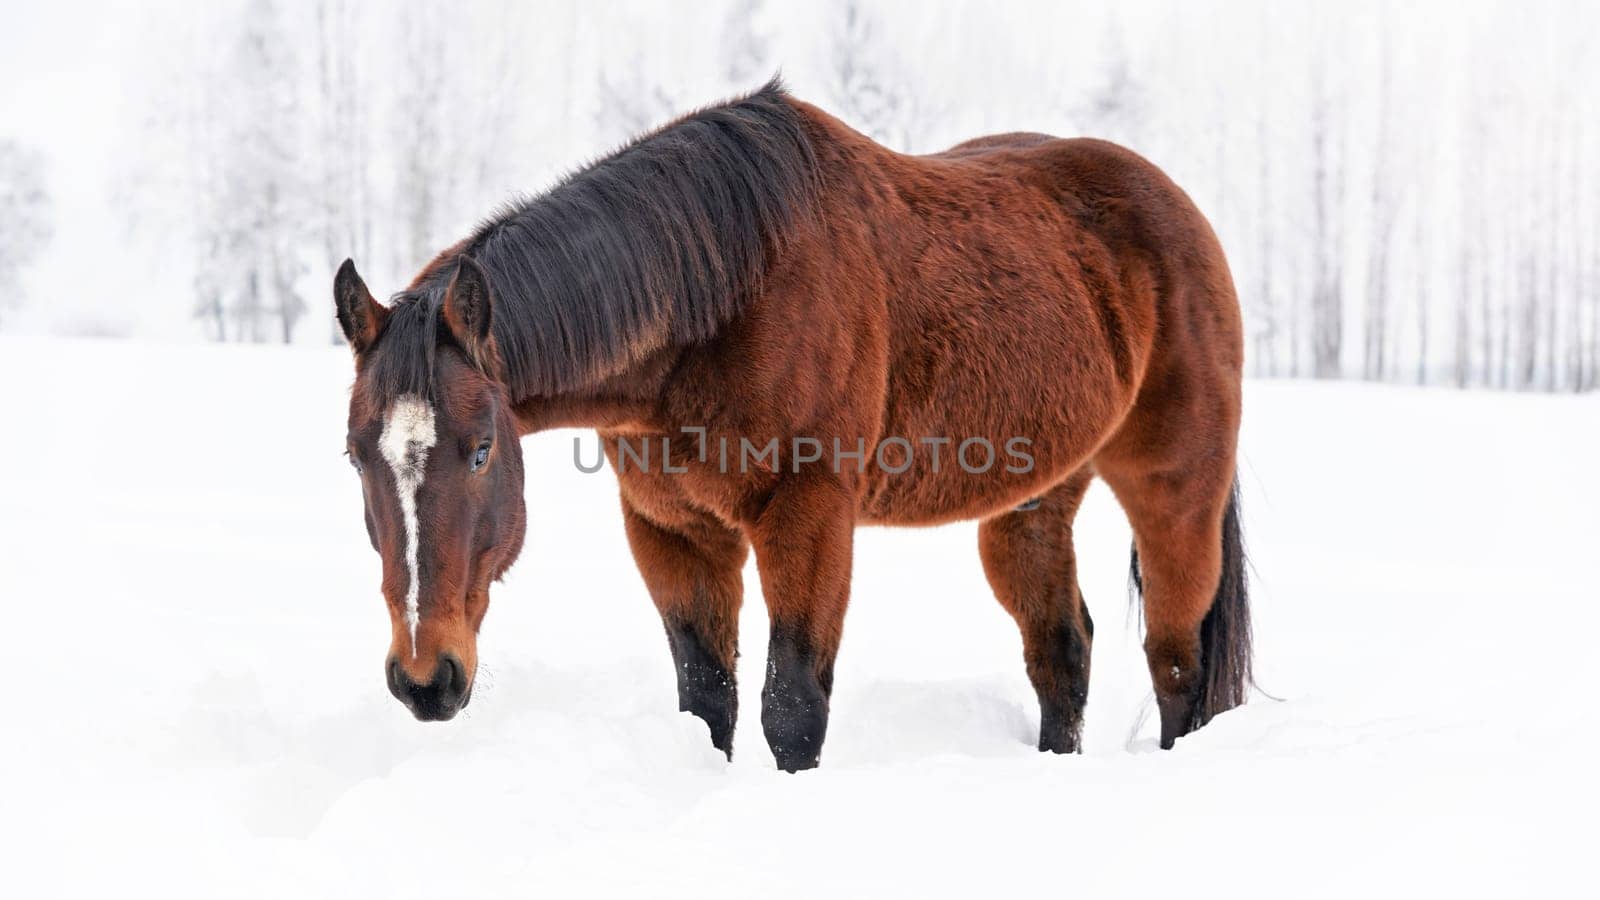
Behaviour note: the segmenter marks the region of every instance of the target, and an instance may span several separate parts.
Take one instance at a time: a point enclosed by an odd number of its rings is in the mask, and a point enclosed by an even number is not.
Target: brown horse
[[[904,156],[881,147],[773,82],[751,96],[684,117],[498,215],[432,261],[388,308],[376,302],[348,261],[335,276],[336,313],[356,356],[347,448],[364,484],[366,518],[392,620],[388,686],[420,719],[448,719],[469,701],[489,587],[518,556],[525,524],[520,436],[551,427],[595,427],[617,476],[630,548],[663,621],[678,677],[680,707],[706,721],[713,744],[731,755],[742,565],[753,548],[771,623],[761,725],[780,768],[792,771],[818,764],[851,578],[853,529],[859,524],[928,525],[979,518],[979,552],[996,596],[1021,628],[1026,666],[1041,705],[1040,750],[1078,750],[1094,631],[1077,583],[1071,522],[1092,477],[1104,478],[1127,513],[1135,535],[1134,582],[1143,592],[1148,662],[1160,711],[1162,747],[1242,701],[1249,681],[1249,629],[1234,487],[1242,353],[1240,311],[1219,241],[1187,196],[1147,160],[1107,142],[1018,133],[982,138],[933,156]]]

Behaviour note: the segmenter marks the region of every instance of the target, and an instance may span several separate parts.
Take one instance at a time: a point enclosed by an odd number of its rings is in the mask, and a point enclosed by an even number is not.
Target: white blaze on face
[[[417,509],[417,496],[424,479],[428,451],[436,444],[435,415],[432,406],[419,396],[407,394],[397,399],[389,410],[380,439],[381,453],[391,467],[403,517],[406,539],[404,552],[408,574],[408,583],[405,608],[405,619],[409,629],[413,659],[417,656],[416,633],[419,621],[419,527]]]

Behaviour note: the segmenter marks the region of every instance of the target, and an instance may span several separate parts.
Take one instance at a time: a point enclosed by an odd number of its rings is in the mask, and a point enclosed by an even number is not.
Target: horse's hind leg
[[[749,549],[742,534],[699,512],[671,507],[655,510],[655,517],[647,518],[624,498],[623,507],[626,531],[635,560],[664,623],[677,675],[680,710],[692,713],[707,723],[713,745],[731,758],[737,707],[735,668],[738,633],[738,616],[743,594],[742,567]]]
[[[980,552],[986,575],[999,601],[1015,619],[1021,631],[1027,671],[1037,693],[1041,709],[1039,750],[1061,753],[1078,752],[1088,685],[1093,625],[1079,589],[1072,538],[1072,522],[1093,475],[1085,468],[1046,494],[1037,509],[1009,512],[982,522],[979,528]]]
[[[1104,456],[1096,461],[1097,472],[1114,491],[1127,515],[1134,534],[1137,582],[1142,590],[1146,631],[1145,648],[1161,718],[1161,747],[1171,748],[1176,739],[1205,723],[1213,714],[1242,702],[1249,675],[1248,613],[1243,592],[1242,558],[1237,551],[1237,514],[1230,515],[1234,461],[1231,438],[1222,452],[1197,450],[1179,465],[1155,465],[1137,455]],[[1225,533],[1231,529],[1233,540],[1225,542]]]

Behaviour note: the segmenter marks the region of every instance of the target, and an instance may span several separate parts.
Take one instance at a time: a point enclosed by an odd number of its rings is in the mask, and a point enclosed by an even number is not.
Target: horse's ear
[[[359,355],[369,349],[376,340],[388,311],[374,299],[356,270],[352,260],[348,259],[339,267],[334,284],[334,297],[337,317],[342,330],[354,352]]]
[[[446,291],[443,306],[444,319],[452,334],[480,369],[492,375],[498,374],[498,360],[492,334],[492,292],[487,274],[475,260],[463,255],[457,258],[456,271]]]

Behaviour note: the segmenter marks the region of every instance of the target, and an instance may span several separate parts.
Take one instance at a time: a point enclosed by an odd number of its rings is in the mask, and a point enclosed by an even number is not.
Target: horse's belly
[[[997,462],[993,471],[981,471],[980,453],[973,451],[972,460],[979,465],[969,471],[950,465],[954,460],[944,460],[947,467],[943,472],[877,473],[870,483],[860,511],[860,520],[865,524],[909,526],[934,525],[986,517],[1008,511],[1044,494],[1077,469],[1078,465],[1033,466],[1025,471],[1005,468],[1017,461],[1001,450],[1002,462]]]
[[[1101,373],[1094,367],[1048,371],[1037,367],[996,365],[992,370],[961,367],[947,373],[954,379],[938,391],[918,396],[891,389],[885,432],[868,462],[861,514],[868,523],[908,525],[935,524],[998,514],[1040,496],[1083,466],[1113,431],[1132,403],[1131,393],[1109,372]]]

